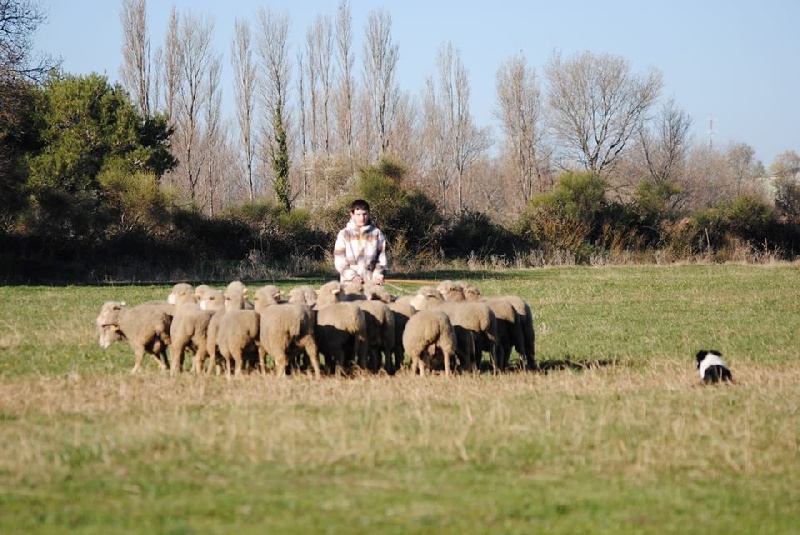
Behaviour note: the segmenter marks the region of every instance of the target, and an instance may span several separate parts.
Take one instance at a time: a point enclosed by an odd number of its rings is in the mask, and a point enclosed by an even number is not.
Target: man
[[[334,249],[334,266],[339,273],[341,282],[365,282],[369,281],[379,284],[383,284],[388,265],[386,254],[386,241],[383,232],[370,221],[370,208],[368,202],[361,198],[352,202],[350,208],[350,219],[345,228],[338,233]]]

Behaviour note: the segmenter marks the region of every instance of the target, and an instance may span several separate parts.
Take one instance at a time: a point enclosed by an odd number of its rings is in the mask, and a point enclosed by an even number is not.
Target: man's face
[[[355,208],[351,213],[352,220],[353,220],[356,227],[361,227],[367,224],[369,217],[369,212],[365,210],[360,208]]]

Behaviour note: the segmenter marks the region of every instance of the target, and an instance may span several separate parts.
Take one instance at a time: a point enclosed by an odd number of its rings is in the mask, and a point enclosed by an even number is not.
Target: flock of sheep
[[[136,354],[132,373],[140,370],[145,353],[153,355],[161,368],[175,374],[183,371],[185,354],[193,354],[191,370],[197,373],[225,373],[228,377],[252,370],[268,373],[268,355],[275,373],[279,375],[312,369],[314,376],[349,373],[356,370],[394,374],[403,369],[406,355],[410,358],[410,373],[415,374],[441,368],[447,376],[454,370],[467,372],[481,369],[483,353],[488,355],[491,368],[495,373],[507,369],[512,348],[518,352],[522,369],[535,369],[535,337],[531,307],[522,298],[513,295],[484,297],[473,284],[451,281],[421,287],[416,293],[399,297],[390,295],[384,286],[329,282],[317,288],[306,285],[294,287],[284,295],[276,285],[259,287],[249,298],[247,288],[239,281],[233,281],[223,291],[204,285],[176,284],[165,301],[152,301],[132,306],[112,300],[104,303],[96,320],[101,347],[106,348],[116,341],[127,339]]]

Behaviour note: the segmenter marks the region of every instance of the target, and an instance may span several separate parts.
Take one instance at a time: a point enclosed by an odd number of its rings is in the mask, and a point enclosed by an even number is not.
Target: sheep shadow
[[[553,359],[538,361],[536,368],[530,369],[522,366],[519,361],[512,363],[506,370],[507,373],[511,373],[518,372],[522,373],[527,372],[544,374],[545,375],[552,372],[568,370],[578,372],[604,367],[615,366],[619,363],[613,359],[578,359],[568,355],[561,359]],[[492,372],[490,363],[483,363],[482,371]]]

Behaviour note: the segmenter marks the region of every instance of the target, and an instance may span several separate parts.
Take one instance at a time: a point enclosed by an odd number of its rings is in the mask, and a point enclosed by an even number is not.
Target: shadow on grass
[[[567,356],[563,359],[555,359],[539,361],[536,368],[531,370],[522,366],[517,362],[509,366],[505,373],[512,373],[517,372],[522,373],[530,371],[530,372],[546,374],[553,371],[561,371],[565,370],[578,371],[590,370],[603,367],[616,366],[618,362],[612,359],[603,359],[581,360],[575,359],[571,356]],[[491,365],[488,363],[482,363],[482,372],[491,372]]]

